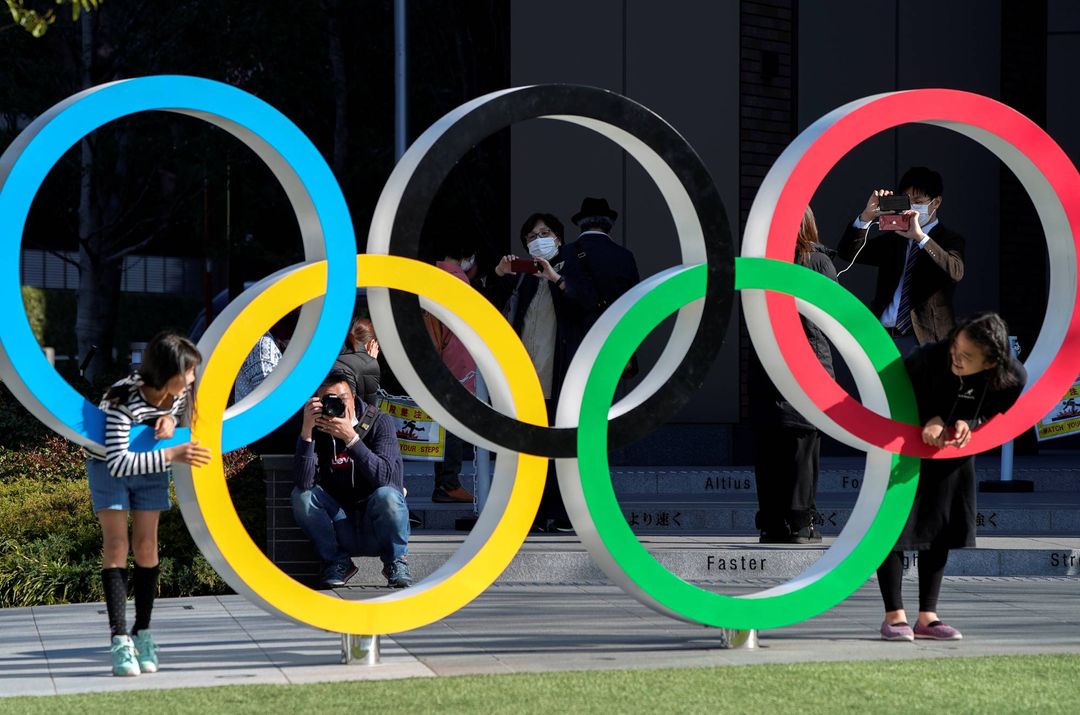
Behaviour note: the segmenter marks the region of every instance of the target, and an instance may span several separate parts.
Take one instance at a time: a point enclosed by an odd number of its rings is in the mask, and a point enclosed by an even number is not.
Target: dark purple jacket
[[[334,455],[343,450],[341,443],[326,433],[315,429],[311,443],[298,437],[293,468],[295,486],[301,490],[309,489],[317,482],[344,506],[356,507],[361,504],[379,487],[389,486],[403,492],[403,466],[394,421],[389,415],[379,413],[369,432],[353,446],[343,451],[352,463],[349,469],[332,469],[331,465]],[[367,406],[357,397],[356,402],[357,415],[363,415]]]

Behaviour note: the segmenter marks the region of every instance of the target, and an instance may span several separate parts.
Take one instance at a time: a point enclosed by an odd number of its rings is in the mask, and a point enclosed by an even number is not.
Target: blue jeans
[[[380,487],[353,513],[348,512],[327,492],[317,484],[308,490],[293,489],[291,496],[292,508],[295,520],[312,541],[320,558],[325,562],[332,563],[346,561],[352,556],[378,556],[386,565],[406,556],[410,529],[404,494],[392,487]]]

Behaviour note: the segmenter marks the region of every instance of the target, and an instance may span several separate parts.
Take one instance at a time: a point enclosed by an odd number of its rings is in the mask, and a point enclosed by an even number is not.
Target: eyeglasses
[[[538,238],[554,237],[553,232],[549,229],[543,229],[526,235],[526,242],[530,242]]]

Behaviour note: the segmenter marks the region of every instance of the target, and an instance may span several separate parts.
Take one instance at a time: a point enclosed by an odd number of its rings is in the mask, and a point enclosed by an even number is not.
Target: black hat
[[[582,202],[579,212],[572,216],[571,220],[575,225],[579,225],[582,219],[593,217],[605,217],[609,219],[613,222],[617,219],[618,213],[610,208],[605,198],[600,198],[586,197]]]

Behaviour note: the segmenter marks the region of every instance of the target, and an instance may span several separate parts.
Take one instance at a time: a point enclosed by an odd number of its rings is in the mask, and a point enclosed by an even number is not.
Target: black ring
[[[610,445],[614,448],[630,444],[673,416],[699,390],[722,344],[731,315],[734,293],[734,242],[727,215],[713,179],[696,152],[674,128],[651,110],[619,94],[588,86],[548,84],[532,86],[499,94],[463,115],[440,135],[421,158],[404,188],[391,229],[389,253],[415,259],[419,254],[420,233],[428,210],[441,184],[460,158],[482,140],[517,122],[552,115],[569,115],[599,120],[629,133],[655,151],[671,168],[688,194],[702,228],[708,265],[705,301],[697,332],[685,357],[662,388],[635,408],[609,422]],[[401,341],[415,369],[434,397],[464,425],[495,443],[515,451],[555,458],[571,458],[577,456],[577,429],[532,426],[502,414],[476,399],[453,377],[434,348],[423,323],[419,299],[415,294],[390,290],[390,306]]]

